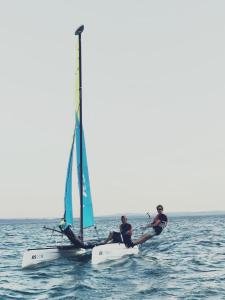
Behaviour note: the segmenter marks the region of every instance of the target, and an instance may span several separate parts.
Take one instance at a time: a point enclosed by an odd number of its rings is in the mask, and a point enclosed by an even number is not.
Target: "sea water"
[[[26,248],[31,248],[59,244],[67,241],[61,237],[43,229],[43,225],[52,226],[56,224],[56,220],[0,220],[0,300],[15,299],[89,299],[142,299],[225,299],[225,215],[215,216],[201,216],[169,217],[169,224],[162,234],[148,241],[140,247],[140,253],[135,256],[126,257],[117,261],[109,262],[96,266],[92,266],[90,253],[79,258],[68,259],[64,258],[38,265],[28,269],[21,269],[22,255]],[[119,216],[96,219],[99,236],[106,237],[110,229],[119,226]],[[134,237],[139,237],[142,232],[140,226],[146,224],[147,218],[131,216],[129,221],[135,229],[133,233]],[[97,234],[90,229],[85,233],[88,237]]]

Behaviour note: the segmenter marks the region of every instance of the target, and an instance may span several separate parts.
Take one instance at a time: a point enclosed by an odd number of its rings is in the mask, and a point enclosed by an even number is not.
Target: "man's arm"
[[[132,234],[132,227],[131,224],[129,230],[127,230],[126,234],[131,236]]]
[[[146,228],[151,227],[152,227],[156,226],[160,224],[160,218],[159,220],[158,216],[156,216],[153,221],[152,223],[146,225]]]

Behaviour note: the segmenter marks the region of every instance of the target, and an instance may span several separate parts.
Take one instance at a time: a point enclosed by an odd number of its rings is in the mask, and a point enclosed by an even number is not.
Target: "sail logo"
[[[87,195],[87,188],[85,180],[85,177],[83,173],[83,195],[86,199]]]
[[[40,255],[36,254],[38,255],[32,255],[32,259],[41,259],[45,256],[42,254],[38,254]]]

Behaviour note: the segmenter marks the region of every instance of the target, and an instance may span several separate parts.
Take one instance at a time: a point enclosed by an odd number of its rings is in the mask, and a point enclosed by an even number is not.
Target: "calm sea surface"
[[[42,229],[43,225],[55,226],[55,221],[20,220],[0,221],[0,300],[16,299],[110,299],[225,299],[225,216],[219,216],[170,217],[170,223],[162,234],[145,243],[140,249],[139,255],[122,259],[116,262],[109,262],[93,268],[90,254],[86,255],[81,258],[71,259],[64,258],[27,269],[21,270],[21,264],[24,249],[62,243],[62,238]],[[97,218],[96,222],[98,226],[100,236],[105,237],[110,230],[118,227],[119,217],[109,218]],[[129,218],[129,223],[138,228],[134,232],[134,237],[138,237],[141,233],[139,226],[146,223],[147,218],[134,216]],[[90,229],[86,234],[90,236],[94,234]]]

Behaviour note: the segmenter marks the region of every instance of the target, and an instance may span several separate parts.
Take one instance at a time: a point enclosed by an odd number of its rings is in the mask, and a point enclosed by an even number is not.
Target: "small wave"
[[[225,277],[225,242],[222,227],[214,226],[213,221],[223,225],[224,218],[217,217],[194,219],[195,226],[192,226],[194,220],[187,217],[171,221],[169,230],[143,244],[138,255],[130,257],[129,256],[117,261],[113,261],[97,266],[91,266],[91,254],[78,258],[64,258],[34,266],[33,268],[21,270],[21,262],[24,244],[32,247],[49,244],[49,239],[45,232],[41,232],[42,223],[29,223],[25,225],[1,225],[8,234],[2,234],[0,253],[1,257],[0,276],[0,299],[21,299],[25,300],[38,299],[56,299],[60,300],[73,299],[117,299],[121,300],[166,299],[225,299],[224,281]],[[116,224],[115,220],[106,218],[101,221],[102,226],[100,230],[103,234]],[[139,225],[143,220],[133,218],[132,223]],[[16,238],[11,238],[12,231]]]

